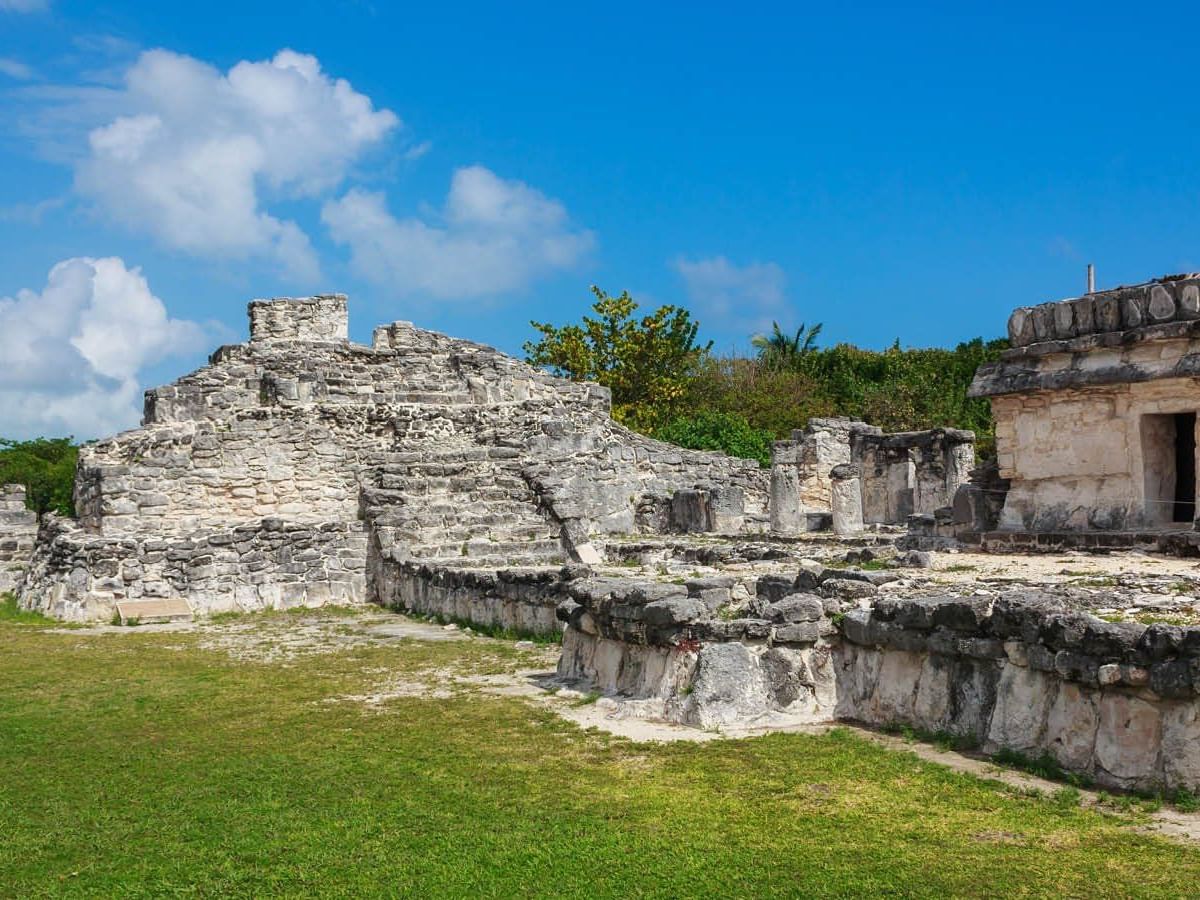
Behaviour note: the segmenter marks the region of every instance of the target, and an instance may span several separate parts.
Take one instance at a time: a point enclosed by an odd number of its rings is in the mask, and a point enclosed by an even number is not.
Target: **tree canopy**
[[[670,305],[661,306],[651,314],[637,318],[638,304],[625,290],[617,298],[592,285],[594,316],[584,316],[582,323],[561,326],[533,321],[532,325],[541,335],[540,340],[526,342],[523,348],[528,362],[574,380],[594,381],[612,390],[614,417],[638,428],[652,428],[668,420],[685,396],[688,381],[711,346],[697,343],[698,326],[686,309]]]
[[[879,352],[841,343],[825,348],[817,346],[822,324],[785,328],[775,321],[770,334],[753,336],[754,356],[711,354],[711,345],[696,342],[699,325],[685,308],[663,305],[650,316],[636,317],[637,303],[625,292],[614,298],[595,286],[593,312],[579,323],[559,326],[534,322],[541,339],[524,344],[528,361],[569,378],[599,382],[612,390],[615,418],[650,435],[694,449],[714,449],[767,463],[772,439],[784,439],[814,416],[842,415],[859,418],[893,432],[952,426],[976,431],[979,452],[985,456],[994,450],[994,430],[988,401],[966,397],[967,388],[979,364],[995,359],[1008,342],[976,338],[952,348],[902,348],[898,342]]]

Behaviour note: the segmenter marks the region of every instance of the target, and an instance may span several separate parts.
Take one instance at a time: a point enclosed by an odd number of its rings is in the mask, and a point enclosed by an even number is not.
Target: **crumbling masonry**
[[[732,531],[765,527],[768,478],[753,462],[671,447],[630,432],[610,420],[607,390],[554,378],[486,347],[422,330],[402,321],[376,329],[371,348],[348,342],[345,296],[252,302],[250,342],[217,349],[207,367],[146,394],[144,427],[82,448],[76,487],[77,522],[54,518],[46,524],[21,593],[22,604],[68,620],[107,620],[117,611],[139,619],[145,600],[185,598],[196,613],[358,602],[389,590],[387,571],[410,560],[458,565],[531,565],[595,559],[592,535],[676,527]]]
[[[146,394],[144,427],[83,448],[76,482],[77,521],[47,516],[39,529],[15,490],[0,497],[0,591],[15,584],[21,605],[74,621],[159,621],[224,611],[367,602],[476,624],[564,634],[558,677],[619,698],[619,713],[706,727],[789,725],[837,718],[953,732],[984,746],[1050,754],[1063,766],[1119,788],[1200,787],[1200,628],[1109,617],[1182,602],[1177,581],[1143,579],[1125,590],[1002,581],[924,577],[928,553],[896,553],[898,532],[887,524],[910,521],[909,546],[947,546],[969,533],[983,543],[1002,515],[1002,529],[1187,526],[1176,518],[1189,501],[1186,460],[1191,354],[1200,283],[1175,280],[1014,315],[1014,352],[978,373],[975,394],[994,397],[1001,468],[969,474],[973,435],[951,430],[892,435],[847,420],[817,420],[776,447],[773,467],[658,443],[613,423],[605,389],[560,380],[488,348],[397,322],[377,329],[369,348],[348,341],[345,297],[252,302],[250,342],[218,349],[205,368]],[[1150,459],[1174,459],[1173,477]],[[1151,503],[1166,498],[1171,522]]]

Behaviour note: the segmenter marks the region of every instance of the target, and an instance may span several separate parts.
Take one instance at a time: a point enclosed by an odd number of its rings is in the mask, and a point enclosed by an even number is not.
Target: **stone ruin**
[[[1175,275],[1148,283],[1015,310],[1007,323],[1011,346],[998,362],[981,366],[969,393],[990,399],[995,419],[999,475],[1007,487],[995,533],[981,537],[992,545],[1031,549],[1082,546],[1116,547],[1142,545],[1197,554],[1200,536],[1194,534],[1197,496],[1197,411],[1200,407],[1200,275]]]
[[[0,486],[0,594],[14,591],[21,582],[33,550],[38,528],[38,519],[36,514],[26,508],[26,491],[23,485],[8,484]]]
[[[218,348],[204,368],[146,394],[143,427],[81,448],[75,493],[78,520],[51,518],[45,524],[21,590],[22,604],[68,620],[99,620],[159,608],[152,601],[183,597],[195,613],[361,602],[389,593],[391,574],[413,560],[450,567],[563,564],[596,560],[593,536],[642,530],[735,532],[767,527],[768,476],[756,463],[662,444],[625,429],[611,420],[608,391],[555,378],[486,347],[397,323],[375,329],[371,347],[350,343],[344,295],[251,302],[249,343]]]
[[[839,533],[854,533],[867,524],[905,524],[912,515],[933,514],[935,510],[951,505],[958,488],[966,483],[975,464],[974,433],[945,427],[928,431],[885,434],[880,428],[846,418],[812,418],[804,429],[794,431],[791,440],[774,443],[772,456],[770,511],[771,530],[787,535],[831,527],[836,512],[846,517]],[[853,482],[838,489],[838,482]]]
[[[1086,442],[1152,433],[1149,446],[1181,445],[1178,402],[1138,408],[1149,425],[1081,425],[1147,391],[1190,324],[1146,325],[1156,337],[1087,333],[1100,319],[1101,299],[1070,306],[1070,335],[1039,342],[1064,314],[1034,310],[1015,317],[1015,348],[997,365],[980,369],[974,392],[994,397],[1001,429],[999,467],[973,469],[973,435],[949,429],[889,435],[860,422],[820,418],[777,446],[769,473],[753,462],[665,445],[614,423],[606,389],[555,378],[494,350],[396,322],[376,329],[370,347],[349,342],[344,296],[252,302],[250,342],[219,348],[205,368],[147,393],[143,427],[82,448],[77,476],[75,521],[47,515],[38,530],[13,493],[0,506],[0,550],[22,606],[74,621],[161,621],[225,611],[370,602],[460,623],[563,635],[558,679],[615,697],[615,715],[651,717],[704,728],[766,728],[839,719],[955,733],[984,748],[1050,754],[1064,767],[1118,788],[1200,787],[1200,628],[1136,620],[1142,613],[1183,610],[1180,582],[1140,575],[1098,590],[1066,577],[960,578],[919,546],[956,549],[1005,529],[1072,525],[1131,524],[1146,509],[1102,483],[1114,463]],[[1185,282],[1147,286],[1145,316],[1162,314],[1164,285],[1178,314],[1196,304]],[[1059,434],[1028,411],[1070,391],[1070,431]],[[1083,456],[1073,475],[1048,448],[1079,439]],[[1180,492],[1177,480],[1142,478],[1142,491]],[[1117,477],[1130,493],[1136,477]]]

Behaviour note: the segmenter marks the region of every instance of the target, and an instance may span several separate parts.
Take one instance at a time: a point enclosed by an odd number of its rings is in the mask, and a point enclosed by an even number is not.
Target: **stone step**
[[[144,624],[155,624],[191,621],[193,617],[191,607],[184,598],[164,598],[162,599],[127,600],[116,602],[116,611],[121,625]]]

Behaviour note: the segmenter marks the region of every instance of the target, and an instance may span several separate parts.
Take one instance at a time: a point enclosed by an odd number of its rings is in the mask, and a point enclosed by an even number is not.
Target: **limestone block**
[[[1175,299],[1167,288],[1160,284],[1155,284],[1150,289],[1147,306],[1148,319],[1153,322],[1163,322],[1174,318],[1176,311]]]
[[[1107,773],[1121,786],[1131,786],[1151,783],[1154,779],[1161,745],[1162,719],[1160,712],[1153,704],[1121,692],[1105,691],[1099,702],[1099,721],[1095,744],[1095,759],[1097,767]]]
[[[1194,319],[1200,317],[1200,287],[1195,283],[1187,283],[1180,288],[1179,309],[1179,317],[1186,319]]]
[[[716,643],[703,645],[699,654],[691,692],[686,698],[682,716],[684,722],[697,727],[706,728],[753,720],[771,709],[772,695],[765,676],[757,658],[751,649],[740,643]]]
[[[1200,788],[1200,707],[1194,702],[1182,702],[1169,705],[1162,714],[1162,755],[1163,775],[1167,788],[1184,787],[1194,791]]]
[[[858,467],[850,465],[840,465],[831,470],[831,507],[833,518],[833,529],[836,534],[847,535],[861,532],[863,528],[863,512],[860,473]]]
[[[1074,771],[1087,772],[1092,768],[1097,732],[1100,723],[1096,691],[1063,681],[1057,687],[1045,726],[1044,737],[1045,748],[1066,768]]]
[[[945,657],[934,654],[924,655],[912,712],[913,723],[920,727],[933,731],[944,729],[951,718],[952,689],[950,681],[953,673],[953,666]]]
[[[1057,691],[1057,679],[1038,671],[1014,665],[1003,665],[997,687],[995,704],[988,729],[985,748],[991,753],[1000,748],[1026,751],[1040,746],[1045,732],[1048,713]]]
[[[881,724],[908,722],[912,720],[914,704],[923,667],[921,654],[898,651],[888,651],[883,653],[873,696],[868,709],[870,721]]]

